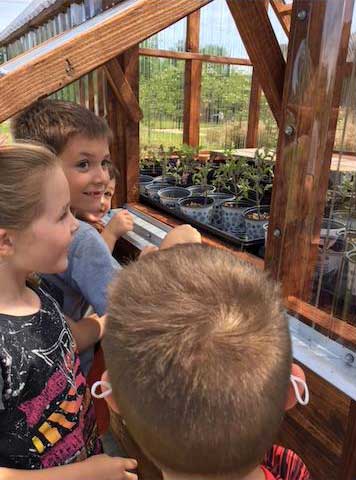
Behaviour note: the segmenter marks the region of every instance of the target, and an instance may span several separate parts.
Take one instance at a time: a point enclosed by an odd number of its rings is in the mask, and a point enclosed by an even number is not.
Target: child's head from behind
[[[232,253],[198,245],[178,247],[148,255],[122,272],[111,287],[108,329],[105,339],[106,359],[114,397],[130,431],[143,450],[164,470],[186,475],[229,476],[245,475],[260,463],[265,452],[275,439],[283,417],[291,366],[290,336],[276,288],[265,274],[237,261]]]
[[[47,149],[41,146],[26,144],[15,144],[0,147],[0,262],[9,265],[14,269],[29,273],[33,271],[48,273],[56,273],[66,269],[68,248],[74,231],[77,227],[77,223],[70,213],[70,201],[68,183],[56,156]]]
[[[46,99],[38,101],[15,117],[12,122],[12,132],[15,139],[20,140],[36,141],[54,150],[62,162],[63,169],[69,183],[72,207],[77,213],[88,212],[97,213],[100,209],[100,199],[109,180],[108,169],[110,162],[109,144],[112,134],[105,120],[99,117],[83,106],[70,102]]]

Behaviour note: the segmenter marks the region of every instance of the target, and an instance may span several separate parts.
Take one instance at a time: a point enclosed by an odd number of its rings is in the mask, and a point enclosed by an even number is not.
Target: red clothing
[[[263,464],[261,467],[265,475],[265,480],[310,480],[310,475],[305,465],[298,455],[293,452],[293,451],[280,446],[275,445],[266,453]]]

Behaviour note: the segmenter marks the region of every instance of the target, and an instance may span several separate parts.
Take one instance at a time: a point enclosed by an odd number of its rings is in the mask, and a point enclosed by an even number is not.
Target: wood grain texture
[[[200,60],[186,60],[185,65],[184,100],[183,142],[194,147],[199,147],[200,114],[201,94],[202,64]],[[187,52],[199,52],[200,20],[200,11],[198,10],[187,17],[187,25],[186,48]]]
[[[255,69],[253,69],[252,79],[251,84],[249,107],[248,126],[246,138],[246,148],[250,148],[257,147],[258,140],[259,120],[260,109],[261,93],[261,88],[257,76]]]
[[[285,66],[285,62],[279,45],[268,16],[264,1],[258,0],[226,0],[250,59],[257,73],[260,83],[278,126],[280,122]]]
[[[302,365],[310,391],[310,403],[304,407],[298,406],[287,413],[280,432],[278,442],[298,453],[306,464],[311,473],[313,480],[346,480],[341,473],[343,469],[343,450],[345,442],[351,401],[349,398],[313,372]]]
[[[342,459],[341,477],[345,480],[355,480],[356,476],[356,402],[352,400],[350,407],[346,434],[344,443]]]
[[[139,154],[139,122],[134,120],[128,115],[126,110],[115,94],[111,85],[108,85],[109,96],[108,97],[107,107],[109,112],[108,119],[109,124],[114,134],[114,139],[112,151],[112,160],[114,164],[118,169],[120,173],[120,177],[116,187],[113,204],[116,207],[128,202],[138,200]],[[138,100],[139,86],[139,63],[138,46],[134,46],[116,59],[120,66],[120,70],[124,75],[133,94]],[[122,81],[122,74],[119,75],[117,89]],[[112,77],[112,82],[116,83],[116,77]]]
[[[329,175],[342,83],[341,66],[345,64],[354,0],[294,0],[294,4],[284,92],[282,121],[279,135],[274,182],[276,186],[273,190],[268,241],[265,259],[266,265],[277,280],[281,281],[284,297],[292,296],[308,301],[311,293],[311,282],[318,251],[320,229],[328,185]],[[297,12],[304,9],[307,13],[306,21],[300,21],[297,17]],[[309,53],[305,62],[301,61],[300,52],[301,47]],[[284,131],[286,126],[293,126],[292,134],[288,136]],[[332,39],[333,55],[330,55],[330,43],[323,41],[324,38]],[[281,235],[277,238],[270,233],[280,229]]]
[[[39,98],[50,94],[62,88],[76,79],[107,62],[119,54],[205,5],[212,0],[177,0],[170,2],[163,0],[137,0],[125,10],[117,13],[87,31],[81,33],[71,40],[59,45],[51,52],[44,54],[9,73],[0,79],[1,102],[0,107],[0,122],[4,121]]]
[[[94,80],[94,72],[90,72],[88,75],[88,107],[93,113],[95,109],[95,99]]]
[[[231,57],[217,56],[210,55],[192,52],[179,52],[167,50],[146,48],[140,48],[139,51],[140,55],[162,58],[168,58],[180,60],[199,60],[203,62],[215,63],[222,64],[229,64],[245,66],[252,66],[252,62],[248,59]]]
[[[291,20],[292,6],[291,4],[285,4],[283,0],[270,0],[270,2],[274,11],[276,15],[279,20],[282,27],[287,36],[289,36]]]
[[[134,122],[139,122],[143,118],[143,114],[136,97],[117,59],[112,59],[104,65],[104,68],[106,75],[114,94],[125,112]]]

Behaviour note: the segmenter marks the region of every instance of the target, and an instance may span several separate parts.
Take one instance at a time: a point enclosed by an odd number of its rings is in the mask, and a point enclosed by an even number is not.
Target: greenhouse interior
[[[352,0],[138,0],[35,0],[0,33],[0,134],[3,142],[13,144],[10,121],[35,102],[45,98],[79,104],[106,120],[112,132],[110,159],[119,172],[108,218],[124,207],[133,219],[133,229],[121,236],[114,246],[113,255],[121,264],[129,264],[147,247],[159,247],[167,232],[181,224],[190,224],[200,232],[203,244],[228,252],[278,282],[289,325],[294,362],[304,370],[310,394],[309,404],[286,411],[276,442],[299,455],[310,471],[310,477],[277,476],[260,478],[311,478],[315,480],[356,480],[356,9]],[[162,473],[145,455],[127,432],[124,443],[128,456],[138,460],[138,479],[161,480]],[[112,411],[111,433],[122,440],[122,423]]]

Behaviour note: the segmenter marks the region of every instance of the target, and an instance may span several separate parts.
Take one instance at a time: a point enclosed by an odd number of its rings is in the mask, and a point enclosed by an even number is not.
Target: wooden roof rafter
[[[107,62],[126,50],[167,27],[211,2],[213,0],[177,0],[171,3],[164,0],[125,0],[115,7],[89,20],[83,24],[50,40],[2,65],[0,71],[4,75],[0,79],[0,90],[1,94],[0,109],[0,123],[40,98],[49,95],[71,83],[82,76]]]
[[[143,113],[140,107],[135,94],[132,90],[130,83],[128,82],[120,64],[117,59],[112,59],[105,64],[104,69],[109,83],[113,92],[125,111],[134,122],[139,122],[143,117]]]
[[[270,0],[270,3],[276,15],[279,20],[282,27],[287,36],[289,36],[291,21],[292,7],[292,3],[287,4],[286,5],[285,0]]]

